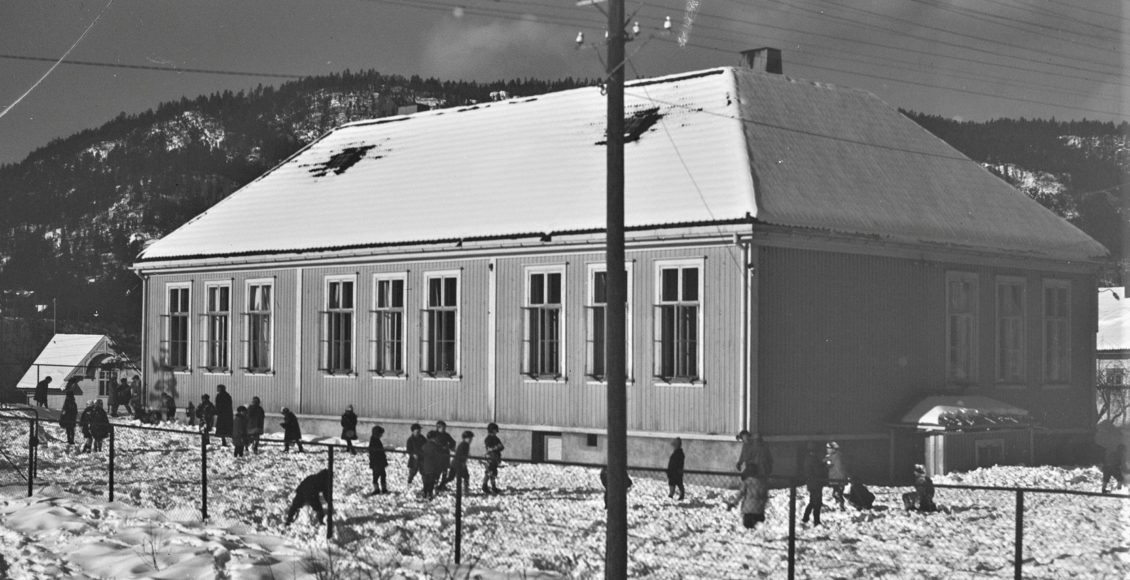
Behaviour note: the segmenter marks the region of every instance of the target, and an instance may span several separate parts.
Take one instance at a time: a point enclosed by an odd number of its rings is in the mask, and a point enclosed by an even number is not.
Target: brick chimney
[[[744,50],[740,53],[742,57],[742,64],[746,67],[755,71],[773,74],[783,74],[782,63],[781,50],[776,48],[766,47]]]

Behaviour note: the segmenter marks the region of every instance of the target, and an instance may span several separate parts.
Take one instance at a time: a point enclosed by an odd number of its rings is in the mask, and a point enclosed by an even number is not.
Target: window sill
[[[344,373],[330,373],[323,371],[323,376],[327,378],[344,379],[356,379],[358,375],[354,372]]]
[[[402,381],[407,380],[408,376],[406,373],[396,374],[383,374],[371,371],[371,378],[374,380],[387,380]]]
[[[450,382],[457,382],[462,381],[462,376],[460,375],[440,376],[424,374],[422,379],[425,381]]]
[[[216,370],[204,369],[202,373],[206,376],[232,376],[232,370]]]
[[[191,375],[192,371],[188,369],[172,369],[171,373],[178,375]]]
[[[275,376],[276,372],[272,370],[258,370],[242,369],[244,376],[257,376],[266,377]]]
[[[563,376],[558,378],[542,377],[531,377],[527,375],[523,375],[523,384],[568,384],[568,378]]]
[[[654,381],[654,385],[658,387],[687,387],[700,388],[705,386],[706,382],[702,380],[683,380],[679,379],[669,380],[655,376]]]

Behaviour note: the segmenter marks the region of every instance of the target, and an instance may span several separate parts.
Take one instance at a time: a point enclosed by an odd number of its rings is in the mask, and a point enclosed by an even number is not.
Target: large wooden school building
[[[922,439],[896,427],[902,414],[929,395],[982,395],[1025,409],[1037,424],[1036,459],[1053,459],[1087,438],[1094,421],[1095,263],[1105,248],[868,93],[744,67],[714,69],[629,83],[626,89],[626,205],[628,276],[628,390],[629,460],[632,465],[663,464],[673,436],[684,438],[690,468],[732,468],[736,457],[734,434],[744,428],[764,434],[787,473],[804,441],[838,439],[859,475],[884,478],[921,461]],[[330,434],[346,404],[388,428],[386,443],[401,444],[409,423],[444,419],[458,430],[499,422],[509,455],[581,461],[602,461],[605,447],[604,262],[604,98],[597,87],[350,124],[335,129],[142,252],[134,268],[144,281],[144,351],[173,369],[182,396],[197,400],[223,382],[240,405],[258,395],[273,412],[286,405]]]

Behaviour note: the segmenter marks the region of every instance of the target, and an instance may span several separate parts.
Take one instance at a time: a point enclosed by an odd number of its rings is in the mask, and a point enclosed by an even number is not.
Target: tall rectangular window
[[[246,311],[244,315],[244,364],[247,371],[254,373],[266,373],[272,371],[272,343],[273,331],[272,324],[273,286],[271,282],[261,281],[248,281],[247,286],[247,294]]]
[[[1025,283],[1023,279],[1003,278],[997,280],[996,295],[997,381],[1015,383],[1024,381],[1026,376],[1025,299]]]
[[[1058,280],[1045,280],[1043,291],[1043,355],[1044,380],[1048,383],[1067,383],[1070,379],[1070,305],[1069,282]]]
[[[384,376],[389,375],[396,376],[404,374],[404,316],[405,278],[402,274],[394,276],[377,276],[374,285],[374,308],[371,315],[370,363],[372,372]]]
[[[586,361],[585,372],[588,377],[602,381],[606,379],[606,317],[608,278],[604,265],[590,265],[588,272],[588,292],[586,308]],[[627,288],[625,298],[625,335],[626,345],[625,352],[626,378],[631,379],[631,286],[631,268],[629,263],[626,269]]]
[[[215,372],[225,372],[230,371],[230,336],[231,302],[230,298],[231,286],[226,285],[206,285],[206,312],[202,315],[204,320],[204,366],[207,370]]]
[[[654,376],[668,382],[694,382],[700,380],[702,322],[701,315],[701,261],[692,264],[658,265],[657,300],[654,309]]]
[[[563,288],[564,268],[556,268],[551,271],[543,271],[535,270],[527,272],[526,304],[523,308],[524,315],[522,373],[535,378],[560,379],[563,373],[562,324]]]
[[[421,372],[434,377],[455,377],[458,373],[459,337],[459,277],[457,273],[449,274],[433,274],[426,277],[426,307],[421,310]]]
[[[946,377],[949,382],[970,382],[976,380],[976,365],[978,314],[978,287],[976,274],[956,272],[948,272],[947,276],[946,297],[946,342],[947,346],[946,361]]]
[[[167,293],[166,314],[164,315],[165,327],[162,334],[164,342],[163,348],[166,352],[166,361],[173,371],[184,371],[189,368],[190,338],[190,286],[168,286]]]
[[[322,312],[321,361],[321,370],[331,374],[348,374],[354,372],[354,280],[350,278],[327,278],[325,305],[327,309]]]

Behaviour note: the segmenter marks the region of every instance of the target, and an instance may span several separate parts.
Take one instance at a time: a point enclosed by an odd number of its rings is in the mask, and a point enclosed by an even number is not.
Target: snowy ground
[[[390,453],[390,496],[366,496],[371,484],[365,455],[335,454],[336,539],[331,544],[307,514],[287,529],[282,520],[294,486],[302,477],[326,466],[325,450],[309,446],[305,454],[282,455],[277,445],[239,461],[226,449],[213,444],[209,453],[209,523],[199,523],[200,447],[181,435],[117,430],[116,503],[106,504],[106,456],[69,454],[56,440],[40,451],[40,478],[53,483],[28,499],[16,481],[0,497],[0,577],[31,578],[64,575],[116,578],[469,577],[601,577],[605,516],[596,472],[586,468],[519,464],[504,465],[500,478],[503,496],[470,495],[464,499],[463,568],[453,567],[453,498],[449,493],[430,503],[405,490],[403,456]],[[937,578],[1012,577],[1015,495],[1003,492],[938,490],[942,514],[908,514],[897,507],[902,489],[875,488],[877,509],[867,512],[827,508],[821,528],[799,524],[797,576],[818,578]],[[685,502],[668,501],[664,482],[638,477],[630,493],[630,576],[642,578],[741,578],[786,575],[788,490],[773,491],[765,525],[751,533],[722,503],[731,491],[689,484]],[[1130,499],[1027,494],[1025,514],[1025,578],[1130,577]],[[1094,469],[1000,467],[942,478],[939,483],[1030,486],[1098,491],[1100,474]],[[0,440],[21,441],[8,451],[24,445],[16,433],[3,432]],[[472,484],[482,474],[480,465],[472,466]],[[0,431],[13,425],[0,420]]]

